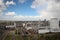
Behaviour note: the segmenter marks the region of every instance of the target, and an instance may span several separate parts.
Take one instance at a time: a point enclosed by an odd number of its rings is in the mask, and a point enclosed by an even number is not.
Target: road
[[[6,36],[7,36],[9,32],[7,31],[5,31],[2,35],[0,40],[4,40]]]
[[[15,35],[12,35],[12,40],[16,40],[16,39]]]

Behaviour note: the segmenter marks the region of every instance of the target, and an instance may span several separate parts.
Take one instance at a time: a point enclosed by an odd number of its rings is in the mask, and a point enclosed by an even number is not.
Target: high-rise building
[[[50,28],[51,32],[59,32],[59,20],[56,18],[51,18],[50,23]]]

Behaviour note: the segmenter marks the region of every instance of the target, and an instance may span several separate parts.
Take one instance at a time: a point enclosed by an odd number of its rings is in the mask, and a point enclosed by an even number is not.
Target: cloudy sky
[[[46,19],[55,18],[59,18],[60,20],[60,0],[0,0],[0,20],[33,20]]]

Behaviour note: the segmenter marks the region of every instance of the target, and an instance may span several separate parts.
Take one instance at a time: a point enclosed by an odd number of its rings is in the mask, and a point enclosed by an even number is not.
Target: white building
[[[53,32],[60,32],[59,21],[57,18],[51,18],[51,20],[49,22],[50,25],[46,27],[48,28],[44,29],[40,29],[39,28],[38,33],[42,33]],[[40,23],[41,23],[41,22],[40,21]],[[43,27],[43,26],[42,25],[42,27]]]
[[[8,24],[10,25],[6,25],[6,28],[16,28],[16,23],[11,24],[13,23]]]
[[[56,18],[51,18],[50,23],[50,31],[53,32],[60,32],[59,24],[59,20]]]

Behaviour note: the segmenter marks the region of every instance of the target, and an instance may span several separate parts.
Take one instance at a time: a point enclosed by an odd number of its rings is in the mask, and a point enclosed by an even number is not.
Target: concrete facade
[[[53,32],[59,32],[60,31],[59,24],[59,20],[56,18],[52,18],[50,21],[50,30]]]

